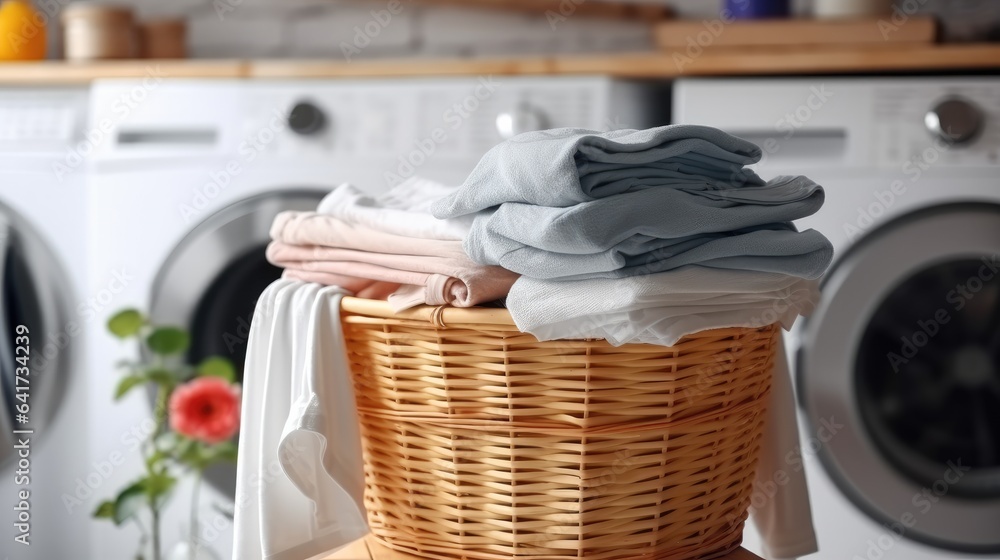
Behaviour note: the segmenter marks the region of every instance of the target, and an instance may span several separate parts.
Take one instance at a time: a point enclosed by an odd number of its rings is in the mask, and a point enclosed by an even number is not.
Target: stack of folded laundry
[[[816,231],[797,231],[791,222],[816,212],[825,200],[822,188],[804,177],[781,177],[766,182],[746,167],[762,157],[758,146],[711,128],[677,125],[642,131],[598,132],[564,129],[522,134],[490,150],[463,185],[453,189],[418,178],[374,198],[347,184],[332,191],[315,212],[287,212],[276,217],[267,254],[272,263],[285,268],[285,278],[268,288],[258,305],[268,311],[254,320],[245,375],[244,417],[257,419],[243,427],[235,525],[235,557],[251,560],[315,555],[363,535],[363,468],[348,365],[339,322],[340,298],[347,294],[388,299],[397,310],[420,304],[472,306],[504,299],[519,329],[543,339],[604,338],[615,344],[638,342],[672,345],[684,335],[706,329],[791,323],[818,301],[817,281],[832,259],[832,244]],[[799,443],[790,376],[779,344],[757,482],[771,485],[774,472],[787,473],[785,483],[753,512],[772,556],[791,558],[817,550],[803,471],[786,468],[785,458]],[[298,455],[285,455],[284,445],[305,449]],[[270,469],[277,459],[284,470],[278,476]],[[282,511],[265,520],[262,511]]]
[[[519,329],[545,340],[564,338],[607,338],[611,343],[644,342],[670,345],[686,334],[707,329],[734,326],[760,326],[780,321],[788,326],[798,315],[808,313],[818,297],[816,280],[832,261],[832,244],[816,230],[798,232],[791,221],[815,213],[824,203],[823,189],[805,177],[779,177],[767,183],[745,166],[761,159],[758,146],[709,127],[676,125],[641,131],[629,130],[600,133],[569,128],[523,134],[490,150],[460,188],[433,204],[434,215],[444,220],[474,220],[463,247],[472,259],[481,265],[497,265],[523,275],[511,288],[506,304]]]
[[[757,326],[779,322],[788,328],[798,316],[809,313],[818,298],[818,280],[833,258],[831,242],[814,230],[798,232],[791,221],[814,214],[824,203],[824,189],[805,177],[779,177],[767,182],[746,166],[761,159],[758,146],[710,127],[677,125],[651,129],[598,133],[574,128],[525,133],[490,150],[461,187],[449,187],[417,177],[376,198],[346,183],[332,191],[314,212],[284,212],[275,219],[267,252],[270,262],[285,269],[285,278],[338,286],[366,298],[387,299],[397,311],[421,304],[468,307],[503,299],[519,329],[543,340],[570,338],[603,338],[614,344],[637,342],[671,345],[687,334],[711,328]]]
[[[490,302],[506,296],[519,275],[500,267],[479,265],[468,258],[461,244],[472,224],[472,219],[437,220],[428,211],[429,203],[454,190],[430,181],[416,178],[403,183],[384,196],[372,198],[350,184],[341,185],[324,198],[316,212],[284,212],[278,215],[271,228],[272,241],[266,250],[269,262],[285,269],[284,278],[337,286],[352,291],[359,297],[388,300],[397,311],[421,304],[467,307]]]

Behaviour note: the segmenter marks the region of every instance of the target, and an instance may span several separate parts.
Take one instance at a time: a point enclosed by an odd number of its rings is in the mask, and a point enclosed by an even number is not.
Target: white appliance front
[[[89,504],[83,503],[93,490],[89,487],[103,482],[86,457],[86,393],[89,376],[84,367],[84,332],[94,326],[96,299],[84,297],[83,278],[86,269],[83,172],[77,153],[85,139],[87,93],[83,88],[0,89],[0,362],[0,494],[3,498],[1,551],[18,559],[43,560],[77,555],[87,544],[91,522]]]
[[[675,84],[674,121],[715,126],[758,143],[765,154],[757,169],[765,177],[803,173],[826,187],[826,206],[816,215],[798,222],[799,228],[815,228],[833,240],[838,256],[823,285],[823,299],[816,312],[797,329],[792,347],[803,430],[802,447],[789,451],[787,468],[807,470],[821,559],[944,560],[1000,557],[1000,366],[1000,280],[996,262],[1000,249],[1000,81],[992,78],[816,78],[792,79],[691,79]],[[748,530],[746,540],[750,549],[760,551],[758,536]],[[756,488],[755,499],[766,500],[774,488]]]
[[[112,271],[127,271],[129,282],[117,303],[149,309],[156,323],[184,325],[194,333],[190,358],[225,354],[241,366],[256,298],[281,272],[267,263],[263,255],[271,222],[278,211],[314,209],[322,195],[344,181],[378,193],[410,176],[419,175],[450,184],[460,183],[488,148],[511,134],[544,127],[575,126],[601,128],[652,125],[656,92],[640,85],[590,77],[551,79],[482,77],[429,80],[381,80],[346,82],[106,81],[93,85],[91,122],[106,123],[110,140],[93,154],[88,206],[93,265],[89,285],[101,286]],[[105,434],[143,425],[151,404],[141,394],[109,406],[115,380],[109,375],[90,385],[90,398],[95,410],[93,457],[104,457],[121,444]],[[205,507],[201,537],[226,559],[230,554],[231,520]],[[105,526],[92,542],[91,557],[106,557],[135,548],[136,537]],[[91,363],[96,372],[106,370],[132,348],[123,347],[103,333],[93,333]],[[206,501],[232,508],[235,469],[221,469],[208,475],[214,485]],[[175,494],[182,498],[164,523],[167,543],[180,540],[189,488],[180,487]],[[133,453],[108,488],[124,484],[139,471],[139,458]]]

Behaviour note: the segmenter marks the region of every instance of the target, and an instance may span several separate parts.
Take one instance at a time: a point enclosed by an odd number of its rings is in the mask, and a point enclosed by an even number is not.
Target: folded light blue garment
[[[571,128],[523,134],[490,150],[460,189],[437,202],[431,209],[439,219],[477,213],[464,246],[471,259],[483,264],[499,265],[531,278],[573,280],[593,278],[619,278],[662,272],[693,264],[716,268],[782,273],[809,279],[820,277],[832,258],[832,244],[816,231],[797,232],[790,222],[816,213],[824,202],[824,189],[806,177],[779,177],[767,183],[743,165],[757,161],[761,152],[755,145],[708,126],[675,125],[648,130],[599,133]]]
[[[482,211],[477,216],[463,246],[475,262],[494,264],[533,278],[554,279],[613,278],[668,271],[692,263],[711,267],[785,273],[804,278],[817,278],[827,269],[834,249],[827,239],[816,231],[797,232],[790,222],[815,213],[825,200],[822,188],[804,177],[782,177],[758,187],[706,189],[701,185],[684,185],[668,188],[645,188],[564,208],[545,207],[522,203],[506,203],[493,210]]]
[[[434,216],[444,219],[473,213],[508,202],[519,202],[552,207],[563,207],[629,192],[643,168],[669,170],[691,177],[712,178],[732,185],[763,184],[762,179],[743,166],[759,161],[762,151],[754,144],[710,127],[690,125],[672,125],[648,130],[619,130],[603,133],[580,129],[567,128],[525,133],[496,146],[485,155],[458,191],[436,203],[432,208]]]
[[[496,209],[482,213],[473,224],[473,230],[485,230],[493,235],[479,239],[473,236],[467,237],[467,250],[490,251],[491,236],[501,236],[526,245],[549,251],[577,254],[585,254],[608,250],[636,235],[668,239],[707,233],[729,232],[755,226],[789,221],[812,215],[821,207],[825,195],[819,186],[803,177],[774,181],[775,187],[789,194],[783,203],[777,203],[769,194],[763,194],[761,204],[729,199],[723,191],[704,191],[680,188],[646,188],[611,197],[580,203],[570,207],[548,207],[516,202],[506,203]],[[795,188],[785,188],[792,183]]]
[[[813,229],[798,233],[791,224],[775,224],[728,233],[709,233],[670,239],[659,239],[636,235],[605,251],[586,254],[574,254],[548,251],[529,246],[491,233],[485,228],[474,227],[465,247],[474,260],[493,263],[531,278],[541,279],[578,280],[598,278],[622,278],[669,271],[687,265],[696,264],[712,268],[782,273],[805,279],[820,278],[832,260],[833,248],[823,235]]]

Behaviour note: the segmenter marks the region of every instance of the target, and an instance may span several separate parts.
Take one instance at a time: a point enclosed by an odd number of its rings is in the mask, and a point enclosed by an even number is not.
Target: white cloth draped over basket
[[[340,299],[349,293],[341,289],[280,279],[265,290],[258,303],[250,334],[243,392],[243,425],[240,437],[234,535],[234,557],[243,560],[302,560],[357,540],[368,532],[363,509],[364,482],[359,428],[339,317]]]
[[[362,537],[367,531],[363,507],[364,480],[359,431],[350,372],[340,324],[340,299],[351,294],[343,289],[279,279],[262,294],[253,321],[244,376],[243,429],[241,434],[236,504],[234,557],[243,560],[299,560],[334,550]],[[767,544],[768,558],[791,558],[812,553],[816,547],[804,472],[787,464],[784,458],[800,444],[786,353],[778,347],[770,408],[757,475],[766,502],[751,512]],[[787,483],[779,487],[773,496],[762,489],[781,470],[787,475]]]

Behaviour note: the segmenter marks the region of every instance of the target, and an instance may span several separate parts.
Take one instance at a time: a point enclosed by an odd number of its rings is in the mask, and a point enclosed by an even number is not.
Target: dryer
[[[803,438],[800,448],[788,450],[788,468],[807,469],[821,559],[948,560],[971,557],[1000,558],[1000,241],[1000,80],[993,78],[812,78],[792,79],[680,79],[674,91],[674,121],[716,126],[758,143],[765,154],[757,169],[766,179],[779,174],[805,174],[826,187],[827,203],[819,213],[798,223],[800,227],[818,229],[833,241],[838,255],[822,286],[822,300],[814,314],[799,325],[792,342]],[[747,531],[747,544],[759,550],[756,536]]]
[[[657,88],[599,77],[527,78],[485,77],[335,82],[313,81],[166,81],[151,88],[135,81],[100,81],[92,87],[92,122],[108,122],[111,140],[96,151],[88,187],[92,268],[90,286],[101,286],[110,270],[125,269],[132,279],[122,297],[124,304],[148,309],[156,323],[185,325],[193,334],[190,358],[227,354],[242,367],[256,300],[265,287],[281,274],[263,258],[270,225],[278,211],[314,209],[323,195],[344,181],[378,193],[414,174],[458,185],[493,144],[524,130],[576,125],[598,129],[650,126],[662,121],[664,98]],[[150,413],[150,403],[138,396],[109,407],[115,379],[106,375],[90,387],[94,411],[94,455],[100,459],[118,444],[104,435],[108,425],[121,429],[140,424]],[[230,556],[231,522],[216,510],[204,512],[202,535],[223,558]],[[109,527],[100,527],[90,552],[95,559],[134,549],[135,538]],[[104,333],[93,333],[91,366],[105,371],[127,351]],[[232,505],[236,470],[227,467],[208,474],[214,488],[206,501]],[[165,542],[176,542],[187,506],[174,504],[165,524]],[[127,467],[115,473],[117,486],[139,471],[139,458],[132,453]],[[175,493],[181,505],[190,491],[182,487]]]
[[[0,494],[3,498],[3,551],[22,559],[35,560],[75,556],[87,542],[91,511],[82,502],[91,491],[86,483],[94,468],[86,459],[86,389],[89,379],[83,364],[85,331],[93,326],[98,294],[84,298],[85,250],[83,167],[78,151],[89,148],[85,133],[87,92],[82,88],[21,89],[0,89]]]

